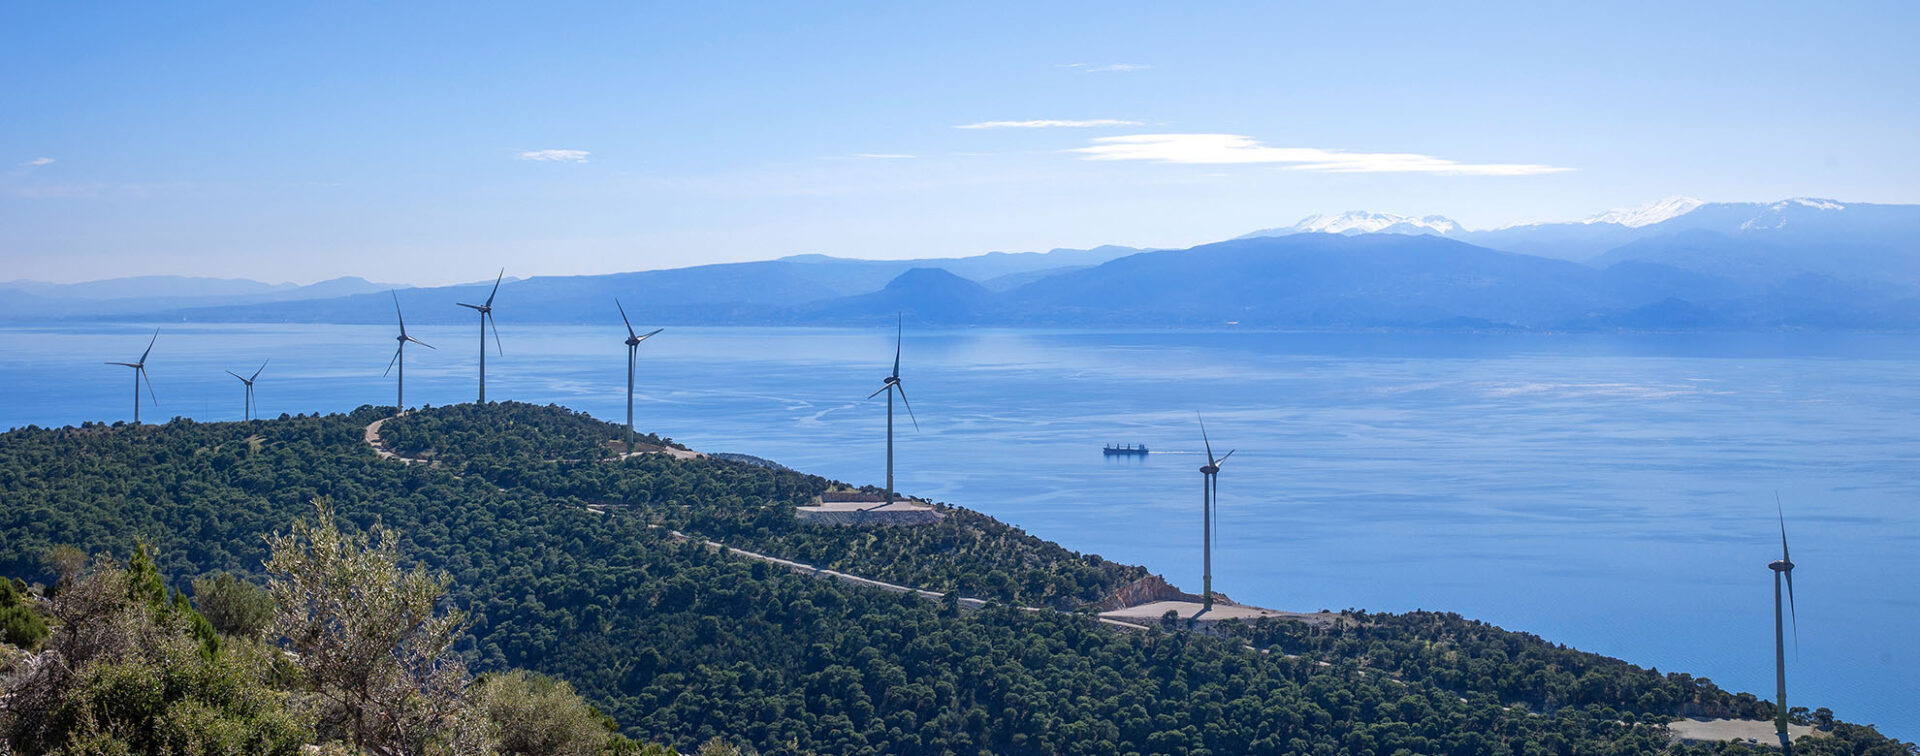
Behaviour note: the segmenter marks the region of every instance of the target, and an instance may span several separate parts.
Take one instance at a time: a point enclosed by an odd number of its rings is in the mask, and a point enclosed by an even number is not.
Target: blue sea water
[[[1489,335],[909,330],[902,371],[919,427],[899,418],[899,488],[975,509],[1077,550],[1144,565],[1191,590],[1200,584],[1199,410],[1219,450],[1238,449],[1222,473],[1215,586],[1238,601],[1285,609],[1447,610],[1644,665],[1709,677],[1728,688],[1772,696],[1771,562],[1780,553],[1775,494],[1784,505],[1797,568],[1799,652],[1788,651],[1794,705],[1822,706],[1906,740],[1920,738],[1920,654],[1913,640],[1920,616],[1920,339],[1896,335]],[[747,452],[844,481],[875,484],[884,476],[883,400],[864,400],[887,373],[893,349],[891,329],[671,328],[641,348],[637,423],[703,450]],[[181,415],[208,422],[240,418],[242,389],[223,369],[246,374],[271,357],[257,389],[262,413],[337,411],[393,400],[390,329],[381,326],[166,326],[149,362],[159,406],[142,409],[149,420]],[[131,409],[131,371],[100,363],[138,357],[151,325],[78,325],[0,329],[0,427],[127,418]],[[506,355],[488,357],[489,398],[563,404],[615,421],[623,415],[625,331],[612,327],[514,327],[503,332]],[[408,402],[442,404],[473,400],[477,329],[421,326],[414,334],[440,349],[408,349]],[[1146,443],[1157,452],[1145,458],[1103,458],[1103,443]]]

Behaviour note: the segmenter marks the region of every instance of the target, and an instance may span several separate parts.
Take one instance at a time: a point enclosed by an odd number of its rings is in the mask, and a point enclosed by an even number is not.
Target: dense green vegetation
[[[144,545],[122,566],[104,553],[86,564],[62,557],[56,584],[42,592],[14,593],[10,598],[53,628],[30,644],[0,643],[0,754],[41,755],[167,754],[171,756],[295,756],[316,747],[326,754],[402,756],[670,756],[671,750],[631,742],[563,682],[517,670],[475,684],[449,646],[463,626],[459,610],[440,608],[447,581],[420,568],[399,570],[390,531],[343,535],[322,506],[316,524],[296,523],[293,533],[275,538],[271,592],[225,575],[200,584],[220,592],[189,598],[168,588]],[[272,627],[219,635],[201,610],[238,597],[244,605],[267,595]]]
[[[1017,604],[1076,609],[1145,574],[1141,569],[1075,554],[963,509],[935,527],[806,529],[790,512],[832,483],[817,477],[728,461],[647,455],[620,461],[576,455],[617,436],[616,427],[553,408],[506,404],[433,409],[389,421],[389,447],[431,451],[436,465],[379,460],[362,441],[363,428],[383,412],[223,424],[24,429],[0,437],[0,573],[47,581],[42,555],[59,544],[125,553],[136,536],[153,543],[160,571],[176,584],[220,570],[258,577],[267,554],[266,534],[286,531],[316,495],[329,497],[341,518],[363,529],[378,522],[403,534],[397,553],[451,576],[452,599],[473,621],[458,650],[479,674],[523,667],[562,679],[642,739],[689,748],[716,737],[772,753],[1371,753],[1537,754],[1748,751],[1739,745],[1669,747],[1660,724],[1688,705],[1759,717],[1766,704],[1682,675],[1662,674],[1444,614],[1352,615],[1336,629],[1265,621],[1216,638],[1183,630],[1116,631],[1075,612],[1024,611]],[[846,587],[674,540],[673,530],[820,566],[994,601],[977,613],[907,595]],[[1805,753],[1916,754],[1914,748],[1844,724],[1798,749]]]
[[[611,456],[608,440],[621,437],[623,427],[560,408],[508,403],[487,406],[461,405],[413,413],[384,422],[380,434],[390,449],[407,456],[425,455],[451,473],[482,478],[503,488],[536,492],[570,505],[590,504],[644,514],[649,523],[722,541],[729,545],[914,586],[1065,609],[1099,600],[1146,573],[1140,568],[1077,555],[969,510],[954,509],[940,526],[852,531],[801,526],[792,515],[793,507],[810,503],[834,481],[787,470],[712,458],[678,462],[663,455],[645,455],[614,464],[592,461]],[[656,445],[672,443],[650,434],[639,439]]]
[[[526,404],[508,403],[483,406],[468,404],[426,409],[382,424],[381,439],[388,449],[412,458],[429,458],[461,464],[483,459],[508,460],[598,460],[614,457],[617,449],[607,443],[614,438],[624,440],[624,426],[603,422],[588,415],[554,405],[536,408]],[[684,449],[684,446],[636,428],[635,443]],[[495,426],[504,423],[507,433],[494,433]]]

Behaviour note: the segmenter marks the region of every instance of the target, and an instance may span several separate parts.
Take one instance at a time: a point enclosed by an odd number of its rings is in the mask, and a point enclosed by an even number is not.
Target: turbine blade
[[[637,338],[642,341],[643,341],[662,332],[665,328],[659,328],[652,331],[647,334],[641,335]]]
[[[899,391],[901,399],[906,408],[913,423],[915,430],[918,431],[917,419],[914,415],[910,402],[907,399],[903,384],[896,381],[893,385]]]
[[[503,356],[504,351],[499,338],[497,328],[497,322],[494,318],[490,310],[484,314],[491,328],[496,342],[497,353]]]
[[[455,302],[459,306],[470,308],[476,310],[482,310],[482,306],[465,303],[461,303]]]
[[[149,394],[152,399],[155,406],[158,406],[157,396],[154,392],[149,375],[143,366],[136,370],[143,379],[144,379],[149,390]]]
[[[630,335],[630,338],[636,338],[635,333],[628,317],[624,311],[624,308],[616,297],[616,305],[620,312],[622,318]]]
[[[117,362],[107,362],[103,364],[125,366],[132,368],[138,368],[141,366],[135,363]]]
[[[496,279],[496,282],[485,303],[490,308],[504,275],[504,268],[502,268]]]
[[[1783,507],[1780,503],[1778,494],[1776,491],[1776,501],[1781,533],[1783,556],[1783,561],[1791,562],[1788,549],[1786,533],[1784,525],[1784,516]]]
[[[387,367],[386,371],[383,372],[383,377],[390,374],[394,366],[399,359],[403,350],[403,346],[399,348],[397,348],[394,356]]]
[[[157,339],[159,331],[157,327],[150,341],[149,345],[143,353],[138,362],[143,365],[153,346]]]
[[[270,360],[264,360],[259,369],[258,368],[252,377],[248,379],[249,384],[251,384],[253,380],[257,379],[258,375],[262,373]]]
[[[892,384],[884,384],[881,388],[870,394],[866,399],[871,399],[888,390]]]
[[[240,380],[244,383],[248,381],[248,379],[233,372],[229,370],[224,372],[226,372]]]
[[[896,357],[893,365],[892,376],[897,379],[900,372],[901,350],[903,331],[903,320],[897,314]]]
[[[1214,462],[1212,464],[1216,467],[1223,465],[1226,460],[1237,450],[1231,450]]]
[[[1216,461],[1211,452],[1210,441],[1206,432],[1204,424],[1204,418],[1200,416],[1198,412],[1196,412],[1203,434],[1203,443],[1205,447],[1209,465],[1216,465]]]
[[[419,344],[424,347],[437,350],[437,348],[415,338],[408,336],[405,340],[414,343]]]
[[[405,336],[404,318],[401,312],[400,305],[397,298],[397,292],[390,290],[390,294],[392,295],[396,310],[396,316],[398,321],[401,334]]]

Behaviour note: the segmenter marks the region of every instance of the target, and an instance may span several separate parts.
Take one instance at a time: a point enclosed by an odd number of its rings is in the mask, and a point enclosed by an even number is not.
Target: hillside
[[[1379,615],[1352,611],[1331,628],[1268,620],[1214,637],[1177,627],[1130,632],[1102,626],[1082,610],[1146,574],[1144,569],[1076,553],[961,508],[934,527],[806,529],[792,512],[833,483],[819,477],[732,461],[651,454],[613,461],[606,452],[617,427],[561,408],[502,404],[426,409],[383,423],[382,442],[418,463],[381,458],[363,441],[365,427],[389,409],[239,423],[20,429],[0,436],[0,573],[43,583],[51,578],[41,556],[55,544],[127,554],[137,537],[154,545],[160,571],[175,583],[219,569],[258,575],[268,534],[283,532],[322,496],[353,526],[383,524],[404,534],[403,555],[451,576],[455,602],[473,615],[472,640],[459,648],[479,672],[519,666],[562,677],[636,736],[686,749],[715,736],[773,753],[1434,753],[1747,752],[1745,746],[1669,746],[1661,723],[1684,710],[1764,717],[1770,705],[1683,674],[1663,674],[1446,614]],[[812,565],[987,601],[984,609],[827,581],[675,538],[675,531]],[[1802,753],[1911,754],[1913,748],[1843,723],[1799,746]]]

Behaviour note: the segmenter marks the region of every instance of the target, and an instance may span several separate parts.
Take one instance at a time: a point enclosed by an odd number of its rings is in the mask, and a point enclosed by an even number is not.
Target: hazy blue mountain
[[[980,323],[1083,326],[1238,326],[1249,327],[1477,329],[1495,328],[1687,330],[1709,328],[1912,328],[1920,325],[1912,290],[1854,283],[1806,273],[1773,282],[1752,283],[1654,262],[1626,261],[1605,268],[1492,250],[1434,236],[1298,234],[1236,240],[1181,250],[1138,254],[1091,268],[1054,275],[1003,294],[956,291],[956,301],[935,303],[953,289],[924,285],[914,298],[925,319],[946,324]]]
[[[1056,268],[1049,268],[1008,274],[980,281],[981,285],[992,291],[1000,292],[1009,291],[1039,280],[1064,273],[1092,268],[1094,265],[1079,265]]]
[[[499,317],[523,322],[550,323],[594,322],[618,316],[612,302],[618,296],[635,322],[682,324],[738,321],[779,322],[822,311],[808,304],[881,291],[890,282],[914,269],[945,269],[962,278],[1041,275],[1083,267],[1137,252],[1134,248],[1108,246],[1085,250],[1062,249],[1043,253],[992,253],[975,257],[910,260],[865,260],[804,255],[769,261],[708,265],[677,269],[585,276],[539,276],[502,284]],[[116,316],[131,311],[193,321],[374,323],[392,320],[393,299],[382,289],[339,298],[277,303],[250,300],[221,302],[163,303],[138,309],[78,310],[64,315]],[[424,323],[464,322],[471,314],[454,303],[484,300],[491,281],[462,285],[406,289],[399,295],[411,321]]]
[[[1470,231],[1441,216],[1413,217],[1360,211],[1311,216],[1291,226],[1256,231],[1239,238],[1313,233],[1438,235],[1492,249],[1566,260],[1590,261],[1602,267],[1626,259],[1665,260],[1657,250],[1662,240],[1705,231],[1756,245],[1754,252],[1770,254],[1767,265],[1826,272],[1847,277],[1895,274],[1905,282],[1916,280],[1920,265],[1910,260],[1920,256],[1920,205],[1891,205],[1799,198],[1767,203],[1712,203],[1675,196],[1642,207],[1613,210],[1576,221],[1526,224]],[[1636,245],[1629,253],[1601,258],[1615,249]],[[1699,247],[1698,239],[1681,239],[1679,245]],[[1724,260],[1716,269],[1729,269]]]
[[[370,282],[358,277],[342,277],[303,286],[289,283],[271,284],[244,279],[225,279],[176,276],[144,276],[65,284],[24,281],[0,282],[0,319],[16,320],[85,317],[111,317],[221,304],[251,304],[319,299],[387,289],[387,285]]]
[[[22,280],[0,282],[0,289],[23,292],[47,299],[74,299],[93,300],[116,299],[155,299],[258,295],[298,288],[292,283],[270,284],[252,280],[181,276],[139,276],[97,280],[88,282],[64,284]]]
[[[1045,252],[1010,253],[997,251],[975,256],[956,258],[929,258],[883,261],[842,258],[814,254],[783,257],[779,261],[844,267],[848,269],[889,270],[889,279],[914,268],[938,268],[977,282],[1008,276],[1095,265],[1146,250],[1140,248],[1110,245],[1103,245],[1089,249],[1055,249]]]
[[[1001,299],[993,292],[976,282],[939,268],[916,268],[903,273],[880,291],[833,300],[803,309],[781,318],[813,323],[870,322],[900,314],[920,322],[951,324],[969,324],[997,318],[996,311]]]
[[[1638,240],[1612,249],[1592,259],[1590,264],[1601,267],[1630,263],[1653,263],[1748,283],[1761,283],[1780,280],[1808,270],[1803,250],[1760,239],[1736,238],[1719,232],[1695,229],[1659,237]]]
[[[1610,304],[1598,270],[1578,264],[1495,251],[1432,236],[1373,234],[1352,236],[1318,233],[1234,240],[1177,251],[1142,253],[1085,270],[1050,277],[1006,294],[1012,316],[1051,323],[1094,322],[1112,324],[1292,326],[1305,327],[1419,327],[1462,318],[1476,322],[1548,327]]]
[[[810,255],[775,260],[593,276],[537,277],[504,284],[497,305],[508,324],[613,322],[617,296],[638,324],[838,324],[875,321],[901,312],[922,323],[1118,327],[1246,326],[1316,328],[1633,328],[1920,328],[1920,206],[1864,205],[1805,199],[1770,203],[1706,203],[1678,198],[1641,208],[1613,211],[1580,221],[1471,233],[1444,219],[1356,213],[1307,219],[1292,227],[1185,250],[1138,251],[1120,247],[925,260],[877,261]],[[392,296],[357,278],[288,290],[272,288],[207,299],[59,299],[16,288],[0,298],[0,317],[98,317],[202,321],[387,323],[392,320]],[[484,299],[490,281],[473,284],[403,290],[400,295],[412,323],[466,323],[473,315],[454,303]],[[1566,258],[1576,249],[1605,248],[1581,262],[1490,247],[1487,237],[1511,246],[1541,245]],[[136,284],[100,282],[101,297]],[[329,285],[350,295],[322,298]]]
[[[894,275],[889,266],[825,266],[793,262],[767,261],[588,276],[538,276],[502,284],[496,302],[496,316],[504,322],[573,323],[617,320],[616,297],[636,323],[680,324],[715,322],[879,289]],[[168,315],[191,321],[382,323],[393,321],[394,297],[384,292],[313,301],[185,309]],[[487,298],[492,282],[461,285],[404,289],[397,294],[410,323],[464,323],[474,316],[458,302],[478,302]]]

